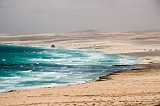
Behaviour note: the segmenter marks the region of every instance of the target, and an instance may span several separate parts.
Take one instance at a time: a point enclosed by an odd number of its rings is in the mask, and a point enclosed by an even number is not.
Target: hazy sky
[[[94,29],[92,30],[101,30],[119,32],[137,31],[148,30],[153,30],[160,29],[160,0],[0,0],[0,33],[40,33],[63,32],[69,32]]]

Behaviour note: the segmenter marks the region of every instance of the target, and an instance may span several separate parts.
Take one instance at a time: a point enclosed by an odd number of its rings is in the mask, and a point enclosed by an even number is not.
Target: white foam
[[[22,78],[19,76],[16,76],[12,77],[1,77],[1,79],[18,79]],[[6,80],[6,81],[7,81],[8,80]]]
[[[120,64],[133,64],[138,61],[137,60],[129,57],[126,57],[114,55],[107,55],[100,52],[97,52],[85,50],[77,50],[73,49],[68,51],[66,50],[61,50],[55,49],[46,48],[41,53],[40,51],[38,55],[42,55],[45,57],[41,58],[34,58],[26,60],[30,63],[38,65],[32,66],[32,69],[22,71],[22,69],[18,72],[23,74],[23,76],[7,77],[2,77],[1,80],[1,84],[0,86],[5,87],[6,90],[19,89],[24,89],[44,87],[57,86],[66,85],[70,84],[83,83],[87,81],[91,81],[97,77],[101,74],[106,72],[107,69],[100,69],[94,70],[92,66],[101,66],[103,65],[108,67],[113,65]],[[27,81],[30,82],[28,81],[34,82],[39,81],[40,83],[39,85],[33,84],[33,86],[28,87],[24,86]],[[53,67],[50,65],[51,67],[44,66],[46,67],[40,66],[42,62],[43,63],[47,64],[53,64]],[[63,65],[61,66],[63,67],[59,66],[54,67],[54,64]],[[25,69],[25,65],[23,66],[21,65],[20,67],[24,67]],[[81,54],[85,56],[81,57]],[[72,65],[72,68],[68,67]],[[54,81],[51,84],[50,82]],[[58,81],[55,84],[54,82]],[[46,49],[50,49],[49,51]],[[43,83],[44,80],[45,83]]]
[[[7,61],[4,59],[2,59],[2,61]]]
[[[27,70],[25,71],[21,71],[19,72],[27,73],[31,73],[33,71],[31,70]]]

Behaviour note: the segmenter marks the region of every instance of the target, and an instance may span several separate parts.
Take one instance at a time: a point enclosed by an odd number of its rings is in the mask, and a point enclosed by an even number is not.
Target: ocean
[[[140,62],[138,59],[130,57],[123,56],[112,54],[107,54],[103,52],[99,51],[79,49],[52,48],[48,47],[38,47],[18,45],[9,45],[1,44],[0,47],[0,92],[4,92],[12,90],[24,89],[35,88],[45,87],[62,86],[73,84],[83,83],[88,82],[94,81],[100,77],[98,76],[106,75],[113,72],[121,70],[129,70],[135,68],[134,66],[122,66],[124,65],[128,65],[137,64]]]

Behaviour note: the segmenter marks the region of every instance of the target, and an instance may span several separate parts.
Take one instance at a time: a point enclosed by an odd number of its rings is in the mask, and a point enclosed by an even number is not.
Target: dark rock
[[[51,48],[55,48],[55,45],[51,45]]]

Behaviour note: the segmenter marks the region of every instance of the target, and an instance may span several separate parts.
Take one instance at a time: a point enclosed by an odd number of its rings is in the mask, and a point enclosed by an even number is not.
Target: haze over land
[[[58,106],[67,105],[72,106],[79,105],[86,106],[84,105],[95,106],[110,106],[114,105],[123,106],[160,106],[160,35],[160,0],[0,0],[0,42],[1,60],[0,58],[1,66],[0,71],[2,78],[0,78],[1,83],[5,88],[2,87],[6,92],[7,84],[11,84],[12,86],[19,87],[26,83],[18,83],[21,81],[27,80],[30,87],[35,81],[31,78],[35,78],[37,85],[43,78],[45,85],[48,80],[50,85],[56,82],[44,78],[49,78],[51,79],[56,78],[62,79],[64,83],[68,81],[76,81],[79,77],[86,81],[87,81],[84,76],[80,76],[77,73],[73,74],[74,68],[82,70],[89,73],[84,75],[90,75],[89,68],[91,65],[84,62],[86,61],[90,63],[95,62],[93,72],[99,79],[95,82],[59,87],[53,87],[33,89],[23,90],[13,90],[4,93],[0,93],[0,106],[13,106],[28,105],[49,106],[54,105]],[[123,70],[118,72],[119,67],[124,67],[126,70],[125,61],[131,66],[133,64],[123,59],[119,58],[121,64],[114,65],[116,72],[108,75],[101,73],[98,62],[111,62],[115,63],[115,58],[112,59],[96,54],[95,56],[93,52],[89,52],[91,60],[87,59],[83,51],[75,60],[72,55],[77,56],[73,51],[69,52],[61,51],[62,49],[65,50],[65,48],[80,51],[83,49],[89,50],[102,51],[113,56],[113,54],[128,56],[131,56],[140,60],[141,65],[136,65],[138,69],[136,69],[125,71]],[[39,52],[32,49],[27,46],[42,46],[39,48],[47,48],[49,51]],[[67,65],[72,62],[79,62],[78,67],[69,65]],[[22,45],[17,50],[5,47],[17,46],[18,45]],[[103,76],[98,76],[95,71],[100,72]],[[25,73],[28,77],[22,77],[17,75],[24,75]],[[109,63],[108,71],[111,72],[111,68]],[[62,75],[54,73],[55,70],[58,73],[62,72]],[[26,59],[30,59],[32,61],[27,63]],[[18,85],[13,85],[17,79]],[[105,72],[104,67],[101,67],[103,72]],[[55,60],[52,56],[58,56]],[[45,74],[50,71],[53,74]],[[8,76],[4,78],[4,72]],[[53,71],[53,65],[56,66],[54,71]],[[71,79],[74,75],[76,80]],[[50,50],[56,51],[53,54]],[[83,64],[89,67],[82,67]],[[29,58],[24,57],[29,54]],[[58,66],[62,66],[59,71]],[[99,57],[104,60],[98,60]],[[60,49],[61,53],[56,50]],[[43,59],[44,55],[47,59]],[[40,61],[45,64],[46,65],[41,64]],[[47,65],[46,63],[51,63],[52,64]],[[64,74],[68,72],[68,76]],[[10,79],[12,75],[14,79]],[[103,64],[106,68],[106,63]],[[76,72],[83,74],[79,71]],[[26,50],[23,48],[29,48]],[[27,52],[28,49],[31,52]],[[30,66],[33,69],[29,69]],[[73,71],[69,71],[70,68]],[[40,71],[40,74],[36,72]],[[41,78],[37,78],[40,75]],[[29,77],[32,80],[28,80]],[[17,63],[13,61],[14,59]]]
[[[124,32],[135,31],[152,30],[156,30],[160,28],[160,0],[0,0],[0,33],[41,33],[64,32],[69,32],[85,30],[91,29],[98,30],[103,30],[113,32]]]

